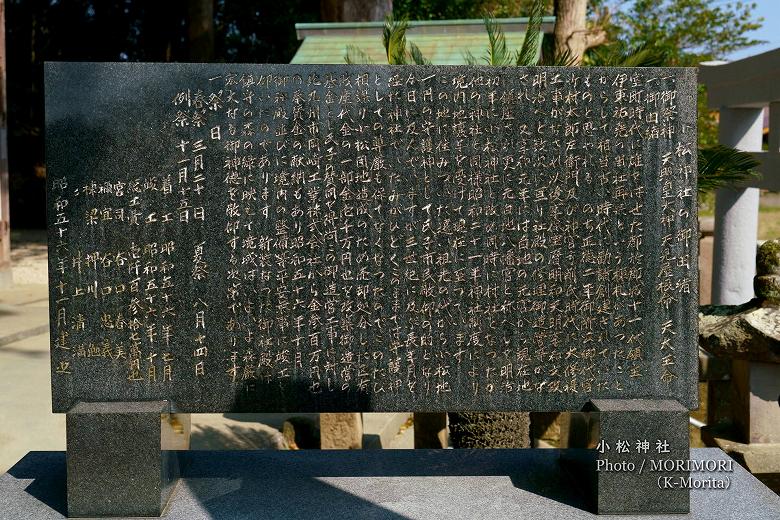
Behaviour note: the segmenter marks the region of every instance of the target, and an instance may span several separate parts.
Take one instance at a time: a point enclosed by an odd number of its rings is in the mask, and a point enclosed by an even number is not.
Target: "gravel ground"
[[[12,230],[11,237],[11,257],[14,283],[19,285],[38,284],[48,284],[47,245],[46,230]]]

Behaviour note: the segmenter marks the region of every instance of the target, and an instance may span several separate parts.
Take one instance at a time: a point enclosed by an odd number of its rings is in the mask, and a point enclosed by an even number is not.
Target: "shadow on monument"
[[[258,450],[246,451],[183,453],[182,472],[186,480],[186,490],[179,489],[178,493],[189,493],[214,519],[229,516],[241,517],[245,514],[275,518],[300,518],[349,515],[359,518],[406,518],[376,503],[340,488],[339,483],[326,480],[344,478],[348,489],[361,488],[360,478],[429,477],[437,479],[452,477],[506,477],[518,491],[518,501],[526,492],[576,509],[589,510],[585,497],[573,487],[571,477],[560,467],[558,450],[380,450],[354,450],[296,451],[286,452]],[[289,403],[294,395],[301,399],[298,409],[325,411],[352,409],[371,410],[371,393],[348,393],[333,392],[315,403],[309,390],[310,382],[303,380],[276,381],[265,383],[254,381],[247,383],[237,394],[234,408],[238,410],[257,410],[257,404],[271,398],[278,399],[277,403]],[[377,484],[365,483],[367,493]]]
[[[186,489],[179,489],[177,493],[187,493],[215,518],[248,514],[258,517],[281,518],[338,517],[346,514],[358,518],[405,518],[380,504],[352,493],[352,484],[346,484],[350,492],[340,488],[339,483],[326,481],[345,477],[345,483],[368,477],[455,477],[504,476],[511,480],[514,487],[574,507],[585,508],[585,502],[565,491],[564,478],[557,470],[557,458],[551,453],[534,453],[524,449],[523,459],[530,462],[521,467],[515,464],[517,457],[505,457],[509,453],[499,449],[482,453],[470,450],[410,450],[298,451],[284,452],[260,450],[256,451],[202,452],[200,457],[191,452],[183,454],[182,472],[186,479]],[[310,393],[311,381],[296,379],[246,382],[236,394],[233,410],[256,411],[264,408],[264,403],[275,402],[274,412],[372,410],[371,392],[341,392],[337,390],[317,395]],[[529,470],[538,466],[547,468],[541,475]]]
[[[314,452],[281,452],[259,450],[250,452],[199,452],[204,456],[196,458],[194,453],[187,454],[185,465],[186,484],[176,491],[181,495],[185,493],[200,503],[200,507],[207,512],[209,518],[318,518],[337,517],[399,519],[408,518],[386,508],[381,505],[348,492],[317,478],[316,471],[308,472],[301,468],[310,464],[301,461],[301,455]]]
[[[518,491],[516,495],[518,503],[528,500],[527,494],[533,494],[569,507],[588,511],[584,498],[572,492],[571,481],[558,470],[557,454],[548,450],[386,450],[349,451],[315,451],[282,453],[273,451],[233,452],[225,453],[201,452],[202,456],[187,454],[185,463],[186,489],[179,489],[179,493],[189,493],[214,518],[223,518],[227,510],[237,518],[249,513],[258,517],[289,518],[339,517],[346,514],[358,518],[405,518],[372,500],[377,497],[394,504],[405,499],[413,499],[407,486],[370,481],[369,478],[428,477],[438,482],[427,484],[418,480],[410,484],[418,493],[425,489],[432,494],[443,486],[468,487],[468,478],[491,477],[506,477]],[[463,477],[450,483],[446,479],[453,477]],[[364,492],[371,500],[361,497]]]
[[[349,514],[356,518],[378,518],[401,519],[406,517],[323,480],[343,478],[352,480],[369,477],[472,477],[495,476],[510,478],[514,488],[574,508],[589,511],[584,497],[575,491],[572,479],[559,469],[555,450],[391,450],[282,452],[270,450],[216,451],[182,452],[184,480],[174,494],[173,503],[195,501],[213,518],[267,517],[272,518],[300,518]],[[65,456],[64,452],[30,452],[8,472],[17,479],[32,480],[25,492],[61,515],[66,516],[66,487]]]
[[[313,478],[284,471],[279,477],[279,461],[272,465],[264,464],[263,453],[280,453],[257,451],[234,452],[183,452],[183,458],[192,475],[185,469],[186,487],[181,482],[173,497],[172,507],[176,508],[176,502],[186,500],[185,494],[197,501],[208,514],[207,518],[293,518],[314,517],[326,511],[342,511],[356,518],[377,518],[401,520],[407,518],[383,507]],[[32,481],[25,489],[26,493],[63,517],[67,516],[65,452],[30,452],[8,471],[15,479]],[[32,505],[31,510],[40,510]],[[253,459],[249,465],[246,459]],[[267,475],[264,479],[257,475]]]
[[[438,480],[449,477],[506,477],[518,491],[516,500],[523,501],[523,495],[529,493],[576,509],[589,510],[583,497],[577,493],[567,475],[559,468],[557,450],[325,450],[289,451],[261,450],[180,452],[183,481],[176,490],[170,507],[176,511],[178,503],[187,508],[194,506],[194,502],[212,518],[256,517],[295,518],[349,514],[358,518],[406,518],[381,505],[351,492],[356,487],[363,491],[361,478],[382,477],[428,477]],[[316,404],[308,390],[310,383],[304,380],[277,380],[264,384],[254,381],[246,383],[236,394],[235,409],[254,410],[268,399],[291,406],[295,395],[303,399],[299,409],[328,409],[339,404],[371,410],[371,396],[367,393],[332,394]],[[9,471],[13,477],[32,481],[25,489],[26,493],[62,515],[67,512],[65,454],[60,452],[31,452]],[[374,497],[370,489],[378,483],[364,482],[366,493]],[[340,482],[327,481],[342,478],[348,490],[341,489]]]

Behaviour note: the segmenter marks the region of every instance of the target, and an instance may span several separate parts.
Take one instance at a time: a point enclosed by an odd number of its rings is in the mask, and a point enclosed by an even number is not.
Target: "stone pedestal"
[[[163,444],[184,446],[182,436],[188,434],[187,415],[173,421],[170,404],[166,401],[148,402],[94,403],[79,403],[67,412],[67,509],[69,517],[85,517],[162,516],[179,476],[178,456],[175,452],[163,449]]]
[[[780,495],[780,443],[745,443],[741,433],[726,422],[725,424],[702,427],[702,438],[706,445],[717,447],[733,459],[778,495]]]
[[[562,463],[571,470],[582,485],[594,512],[601,514],[662,513],[688,513],[690,508],[689,488],[686,483],[690,472],[677,468],[679,460],[683,466],[689,460],[688,410],[676,401],[658,400],[593,400],[586,408],[587,413],[577,415],[586,445],[563,452]],[[589,447],[592,435],[599,439],[594,447]]]
[[[702,438],[707,445],[720,447],[773,489],[780,491],[780,326],[780,240],[768,240],[758,248],[754,285],[756,298],[740,305],[703,306],[699,316],[699,345],[712,359],[729,368],[730,381],[710,381],[710,413],[707,421],[708,425],[702,429]],[[716,414],[714,403],[722,405]],[[722,408],[729,413],[719,413]]]
[[[780,443],[780,405],[778,401],[780,397],[780,364],[735,359],[732,363],[732,377],[735,402],[735,421],[747,443]]]
[[[705,416],[700,419],[708,425],[715,425],[722,422],[730,421],[733,414],[733,402],[731,374],[731,363],[729,359],[715,356],[700,347],[699,352],[699,381],[705,388],[700,391],[700,397],[707,399],[701,402],[706,412]]]

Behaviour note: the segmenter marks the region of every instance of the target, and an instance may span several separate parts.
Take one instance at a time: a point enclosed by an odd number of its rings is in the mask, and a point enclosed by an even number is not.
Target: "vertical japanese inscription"
[[[550,68],[140,65],[116,67],[106,84],[86,85],[100,109],[90,116],[54,108],[66,94],[47,94],[48,138],[52,307],[52,365],[55,409],[65,409],[76,400],[173,399],[185,410],[316,410],[577,409],[590,398],[665,397],[695,403],[696,195],[694,75],[687,69],[564,69]],[[118,114],[105,115],[113,82],[133,82],[133,67],[159,67],[155,82],[123,91]],[[55,87],[80,68],[75,64],[55,64],[46,78]],[[108,132],[107,145],[88,138],[91,133]],[[88,160],[62,158],[65,149]],[[79,124],[94,127],[78,138]]]

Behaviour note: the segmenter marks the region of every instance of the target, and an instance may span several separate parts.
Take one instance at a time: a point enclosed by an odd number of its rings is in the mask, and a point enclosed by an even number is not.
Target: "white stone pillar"
[[[745,303],[753,297],[753,279],[755,272],[759,193],[758,188],[722,189],[716,193],[712,288],[712,304],[733,305]],[[720,109],[719,139],[722,144],[747,151],[760,151],[762,144],[763,112],[761,108],[725,108]]]

